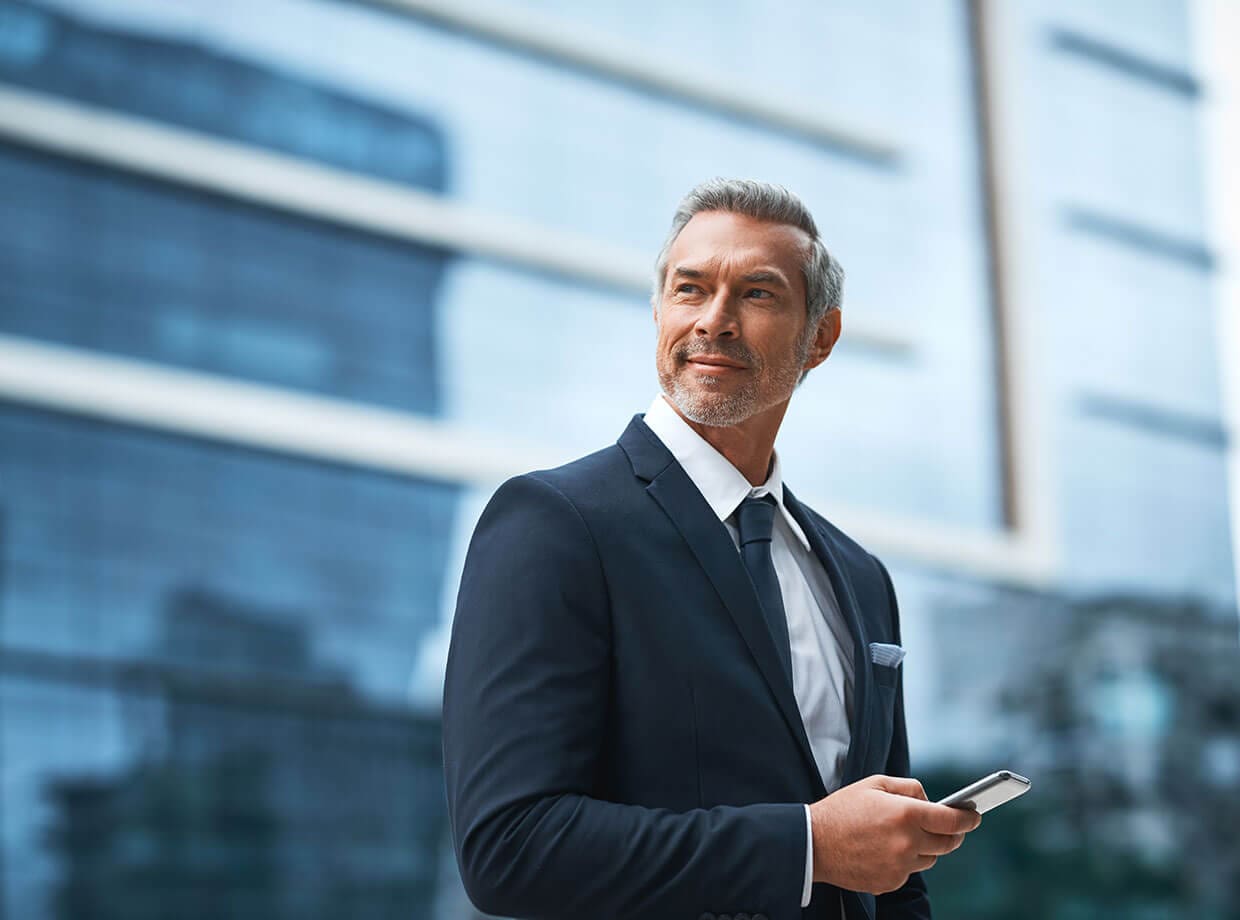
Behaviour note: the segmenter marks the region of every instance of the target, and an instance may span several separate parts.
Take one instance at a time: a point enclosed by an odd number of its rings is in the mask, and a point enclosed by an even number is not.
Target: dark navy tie
[[[774,497],[769,494],[760,498],[746,498],[734,513],[739,532],[740,553],[744,564],[755,586],[762,609],[790,683],[792,679],[790,643],[786,616],[781,593],[772,557],[772,529],[777,507]]]

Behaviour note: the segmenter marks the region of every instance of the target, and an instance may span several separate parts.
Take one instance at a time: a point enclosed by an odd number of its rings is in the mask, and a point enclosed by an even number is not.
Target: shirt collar
[[[656,396],[644,417],[645,423],[668,449],[698,489],[720,521],[726,521],[746,497],[772,494],[787,526],[806,550],[811,550],[807,538],[785,504],[779,455],[775,452],[769,476],[762,485],[755,487],[721,454],[698,434],[672,407],[662,394]]]

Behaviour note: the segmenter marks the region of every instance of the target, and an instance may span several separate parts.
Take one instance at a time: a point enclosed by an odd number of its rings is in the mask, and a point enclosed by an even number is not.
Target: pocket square
[[[905,650],[899,645],[874,642],[869,645],[872,663],[888,667],[896,667],[900,665],[906,654]]]

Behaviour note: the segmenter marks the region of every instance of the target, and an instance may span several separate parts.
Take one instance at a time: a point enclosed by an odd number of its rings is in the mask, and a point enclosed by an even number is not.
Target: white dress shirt
[[[825,569],[812,550],[803,531],[784,504],[780,462],[776,453],[767,481],[756,488],[720,453],[696,433],[661,395],[655,398],[643,419],[680,464],[739,548],[739,534],[731,516],[746,497],[774,496],[779,509],[772,535],[772,558],[784,605],[790,640],[794,695],[818,770],[828,793],[840,786],[850,739],[854,672],[851,633],[843,617]],[[805,805],[807,844],[801,907],[809,905],[813,875],[812,828],[809,805]]]

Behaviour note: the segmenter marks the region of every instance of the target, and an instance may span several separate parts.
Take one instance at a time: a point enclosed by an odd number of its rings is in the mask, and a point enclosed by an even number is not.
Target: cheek
[[[674,364],[674,359],[672,356],[672,344],[661,335],[656,341],[655,356],[655,367],[660,373],[670,371]]]
[[[673,342],[669,342],[660,347],[656,355],[655,368],[662,373],[678,373],[681,365],[676,356],[676,344]]]
[[[656,353],[660,355],[669,355],[675,348],[681,337],[666,323],[662,323],[658,329],[656,339]]]

